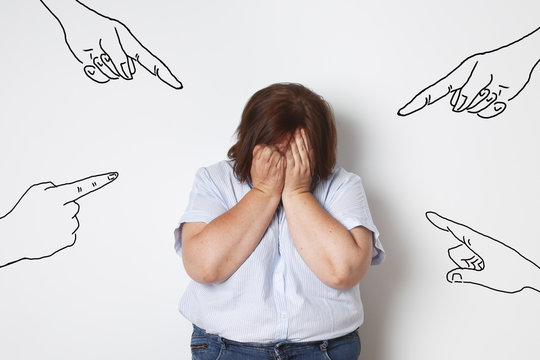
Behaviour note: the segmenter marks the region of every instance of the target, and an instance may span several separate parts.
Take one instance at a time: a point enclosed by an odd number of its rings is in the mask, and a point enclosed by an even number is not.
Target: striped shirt
[[[206,285],[191,281],[180,301],[179,310],[191,322],[210,333],[235,341],[265,343],[283,340],[296,341],[314,341],[335,338],[352,332],[362,324],[364,318],[359,285],[345,291],[331,288],[318,279],[299,254],[290,236],[283,208],[279,206],[260,242],[253,252],[233,275],[222,283]],[[181,234],[182,224],[188,222],[203,222],[208,223],[233,207],[251,188],[250,184],[240,182],[235,178],[232,161],[223,161],[214,165],[199,169],[196,175],[187,208],[175,233],[175,249],[181,255]],[[385,254],[378,237],[378,231],[373,223],[360,177],[338,167],[328,179],[320,182],[313,191],[314,196],[326,211],[339,221],[349,230],[362,225],[373,232],[373,244],[372,265],[384,261]]]

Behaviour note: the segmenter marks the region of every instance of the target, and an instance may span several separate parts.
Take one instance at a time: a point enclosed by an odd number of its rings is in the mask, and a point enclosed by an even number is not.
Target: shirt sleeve
[[[175,249],[179,255],[181,255],[182,239],[182,228],[184,223],[189,222],[201,222],[208,223],[228,210],[227,207],[219,190],[206,168],[200,168],[196,174],[186,210],[180,220],[179,225],[174,231],[175,239]]]
[[[376,265],[383,262],[386,255],[379,238],[379,232],[373,222],[360,176],[351,173],[347,173],[343,170],[340,170],[346,174],[341,174],[343,177],[343,181],[333,182],[328,191],[327,201],[325,205],[326,210],[344,226],[349,230],[359,226],[363,226],[373,232],[373,240],[372,265]]]

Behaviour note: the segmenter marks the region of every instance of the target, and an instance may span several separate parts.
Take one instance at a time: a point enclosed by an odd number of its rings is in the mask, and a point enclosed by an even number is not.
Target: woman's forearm
[[[370,266],[372,250],[372,232],[364,227],[358,227],[349,231],[338,221],[325,211],[311,193],[305,192],[300,194],[283,195],[283,204],[291,236],[298,251],[306,263],[318,278],[327,285],[335,288],[344,289],[351,288],[360,282]]]
[[[224,282],[236,271],[255,249],[263,236],[275,212],[280,200],[279,196],[270,196],[254,187],[232,208],[209,223],[184,223],[182,233],[182,255],[185,268],[192,279],[198,282],[208,284]]]

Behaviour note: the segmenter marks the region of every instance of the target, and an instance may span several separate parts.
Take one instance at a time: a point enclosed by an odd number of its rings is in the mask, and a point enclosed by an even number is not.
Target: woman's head
[[[253,150],[256,144],[275,145],[282,151],[283,145],[288,143],[289,139],[296,129],[303,128],[308,136],[314,151],[314,176],[319,179],[325,179],[330,175],[335,164],[337,139],[333,114],[329,104],[321,97],[302,85],[290,83],[277,83],[269,86],[256,92],[250,99],[244,109],[240,123],[236,131],[237,141],[231,148],[228,153],[229,158],[235,161],[234,168],[235,173],[240,181],[249,181]]]

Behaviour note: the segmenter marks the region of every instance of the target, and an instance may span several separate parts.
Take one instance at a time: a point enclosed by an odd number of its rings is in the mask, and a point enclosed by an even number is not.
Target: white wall
[[[8,212],[31,184],[47,181],[59,184],[115,170],[120,175],[113,183],[79,200],[77,244],[49,258],[37,261],[22,261],[0,269],[0,359],[189,359],[190,325],[176,310],[178,300],[189,280],[173,248],[172,230],[185,207],[196,168],[224,159],[245,103],[253,92],[271,83],[283,81],[301,82],[324,96],[336,110],[339,132],[339,164],[362,176],[373,215],[388,255],[386,263],[372,269],[361,285],[367,318],[360,331],[363,347],[361,359],[377,360],[537,358],[540,327],[540,293],[529,289],[511,295],[475,285],[447,283],[445,274],[454,267],[446,252],[458,242],[429,223],[423,214],[430,209],[501,241],[540,264],[538,217],[540,213],[539,110],[540,81],[538,73],[501,115],[487,121],[469,113],[452,113],[448,97],[405,118],[395,113],[419,91],[444,76],[468,56],[505,45],[538,28],[540,7],[536,1],[386,1],[370,2],[348,1],[123,1],[88,0],[84,3],[103,14],[121,20],[145,46],[161,58],[185,86],[176,91],[138,66],[134,79],[98,84],[88,79],[64,42],[60,26],[40,2],[3,2],[0,13],[0,37],[2,80],[0,84],[0,215]],[[11,234],[3,234],[2,249],[9,251]],[[525,276],[510,267],[504,271],[517,279]],[[512,68],[512,62],[499,60],[495,67]],[[33,229],[36,223],[29,218],[23,232]]]

